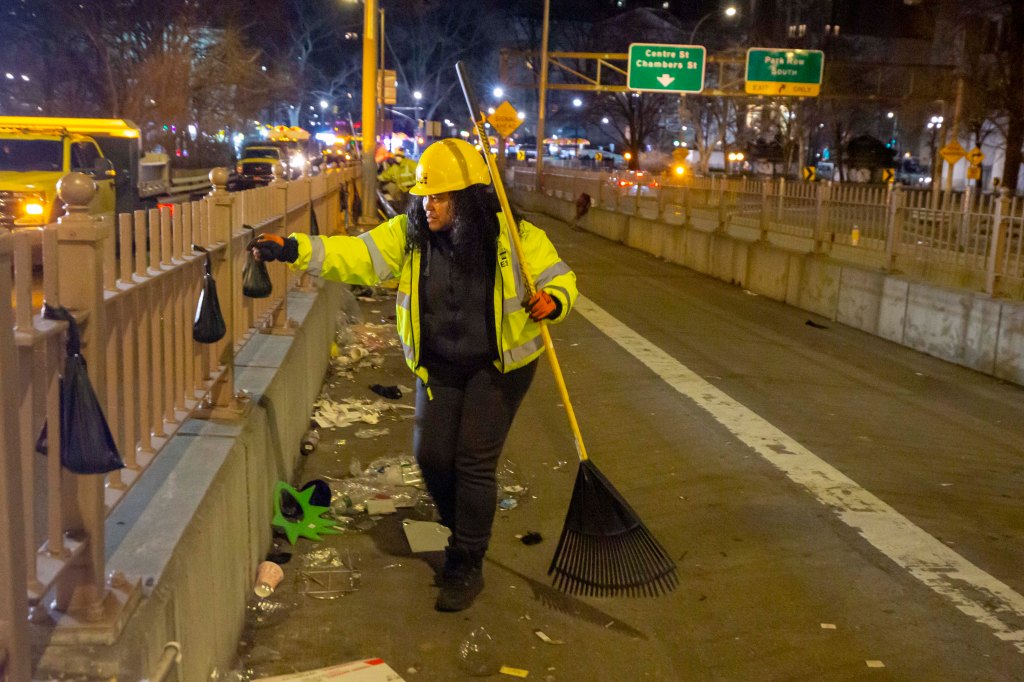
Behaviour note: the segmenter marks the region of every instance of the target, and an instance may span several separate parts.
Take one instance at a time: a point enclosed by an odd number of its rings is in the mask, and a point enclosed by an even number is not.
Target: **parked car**
[[[641,196],[652,192],[660,187],[660,183],[654,175],[647,171],[639,170],[635,171],[631,170],[626,170],[611,176],[608,179],[609,184],[621,191],[629,195],[635,195],[639,193]]]

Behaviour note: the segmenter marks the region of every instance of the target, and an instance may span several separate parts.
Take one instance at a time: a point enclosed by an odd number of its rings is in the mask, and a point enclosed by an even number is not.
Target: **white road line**
[[[1024,621],[1024,598],[1008,586],[985,572],[918,527],[891,507],[768,422],[715,387],[589,300],[580,295],[574,309],[601,331],[649,368],[681,394],[692,400],[735,436],[834,511],[838,517],[880,551],[937,593],[947,598],[962,612],[992,629],[999,639],[1012,643],[1020,653],[1024,653],[1024,630],[1018,625]]]

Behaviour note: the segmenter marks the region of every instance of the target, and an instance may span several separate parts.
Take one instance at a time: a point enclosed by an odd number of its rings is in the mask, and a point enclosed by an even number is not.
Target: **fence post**
[[[67,214],[58,219],[57,236],[57,266],[59,270],[59,301],[79,319],[87,315],[82,324],[82,353],[86,360],[90,379],[100,404],[106,404],[105,367],[106,324],[103,286],[104,266],[104,240],[112,237],[112,222],[89,215],[88,206],[96,192],[95,182],[85,174],[72,172],[60,178],[57,189],[60,198],[67,206]],[[67,535],[84,535],[87,539],[86,551],[57,583],[57,608],[88,621],[96,621],[103,617],[105,552],[104,522],[105,518],[104,475],[80,475],[64,472],[70,494],[65,496],[62,507]]]
[[[821,254],[826,252],[826,233],[832,233],[828,228],[828,204],[831,192],[831,180],[817,184],[816,191],[815,220],[814,233],[814,253]]]
[[[771,208],[770,201],[770,180],[764,179],[760,181],[761,189],[761,204],[759,213],[760,241],[767,241],[771,217],[770,214]]]
[[[294,181],[288,182],[282,179],[284,175],[283,167],[274,163],[274,180],[269,184],[274,192],[274,201],[279,210],[281,218],[281,236],[285,237],[293,231],[289,219],[290,193],[294,192],[299,185],[300,181]],[[261,330],[265,333],[280,335],[293,335],[295,330],[288,315],[288,293],[290,288],[291,272],[289,268],[279,268],[283,282],[281,286],[282,295],[280,304],[271,314],[270,326]],[[309,195],[308,186],[303,190]]]
[[[725,232],[727,227],[727,212],[725,202],[725,196],[726,178],[722,176],[719,183],[718,200],[718,221],[717,232]],[[714,187],[715,179],[712,175],[712,191]]]
[[[904,193],[899,187],[894,187],[889,193],[887,199],[885,231],[886,236],[885,253],[885,268],[889,271],[895,271],[898,246],[900,242],[902,229]]]
[[[12,682],[28,682],[31,677],[30,650],[27,627],[26,546],[21,488],[22,482],[19,441],[18,405],[16,400],[6,398],[0,406],[0,509],[4,509],[6,520],[0,526],[0,604],[0,626],[5,632],[4,644],[6,652],[0,651],[8,659],[0,667],[0,672],[6,670]],[[11,307],[6,304],[0,306],[0,376],[9,377],[18,376]],[[0,300],[6,302],[11,300],[12,237],[8,234],[0,234]]]
[[[209,197],[210,214],[209,237],[211,244],[223,243],[224,247],[220,260],[215,264],[218,293],[227,332],[221,359],[224,369],[210,390],[210,410],[197,410],[196,417],[227,418],[242,416],[249,405],[247,400],[236,392],[234,380],[235,332],[235,303],[239,277],[235,274],[235,260],[232,248],[235,230],[233,206],[235,199],[225,188],[229,175],[225,168],[215,168],[208,173],[212,187]]]
[[[992,296],[1001,296],[1001,290],[1005,251],[1008,237],[1009,225],[1008,215],[1010,210],[1009,188],[1003,187],[996,202],[992,222],[992,230],[988,245],[989,249],[986,272],[986,293]]]
[[[775,221],[781,222],[784,206],[786,178],[783,176],[778,177],[778,192],[775,213]]]

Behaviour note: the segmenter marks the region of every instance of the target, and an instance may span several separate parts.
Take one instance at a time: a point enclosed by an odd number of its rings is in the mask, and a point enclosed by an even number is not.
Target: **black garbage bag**
[[[104,474],[125,467],[124,463],[119,453],[96,395],[89,381],[86,362],[80,351],[80,337],[77,324],[65,308],[44,305],[43,315],[49,319],[63,320],[69,323],[68,331],[67,352],[63,376],[60,381],[60,406],[61,465],[75,474]],[[48,455],[48,424],[44,424],[42,431],[36,443],[36,451]]]
[[[193,339],[199,343],[212,344],[223,338],[226,333],[226,325],[221,310],[217,295],[215,280],[212,276],[210,255],[205,248],[193,245],[193,248],[206,253],[205,268],[203,279],[203,286],[200,292],[193,323]]]
[[[243,288],[243,295],[250,298],[265,298],[270,296],[272,292],[272,283],[265,263],[256,259],[251,251],[257,238],[254,234],[253,238],[246,247],[248,253],[246,264],[242,272]],[[255,232],[255,228],[247,225],[242,226]]]
[[[311,207],[310,211],[311,215],[310,234],[312,236],[316,236],[320,235],[320,229],[316,212],[315,208]]]

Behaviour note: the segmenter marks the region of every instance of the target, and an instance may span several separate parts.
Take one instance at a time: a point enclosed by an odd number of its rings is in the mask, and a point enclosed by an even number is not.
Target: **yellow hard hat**
[[[475,184],[490,184],[490,176],[486,163],[477,150],[466,141],[456,138],[448,138],[431,144],[422,154],[416,169],[416,183],[408,190],[412,195],[424,196],[460,190]]]

